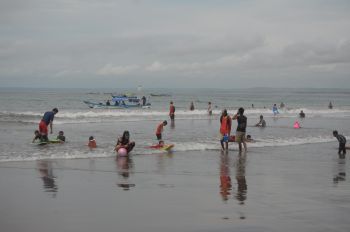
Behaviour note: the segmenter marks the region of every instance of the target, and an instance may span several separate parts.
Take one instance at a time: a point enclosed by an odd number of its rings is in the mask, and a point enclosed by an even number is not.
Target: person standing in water
[[[232,121],[229,115],[228,114],[226,109],[224,109],[220,118],[220,132],[221,136],[220,143],[223,151],[224,149],[228,150],[228,146],[229,138],[231,130]],[[225,142],[225,146],[224,148],[224,144]]]
[[[212,109],[211,102],[208,102],[208,109],[207,110],[209,115],[212,115]]]
[[[173,103],[173,101],[170,102],[169,112],[169,116],[172,122],[173,120],[174,122],[175,116],[175,107]]]
[[[333,107],[332,102],[330,100],[328,107],[330,109],[334,108]]]
[[[193,100],[190,105],[190,111],[193,111],[195,109],[194,106]]]
[[[233,118],[234,120],[237,119],[237,123],[238,123],[236,131],[236,138],[235,136],[236,141],[239,145],[239,151],[242,151],[242,142],[245,150],[246,152],[247,150],[246,140],[245,136],[247,123],[247,117],[243,115],[244,113],[244,108],[240,107],[242,108],[239,108],[237,113]]]
[[[55,114],[59,113],[57,108],[55,108],[51,111],[48,111],[44,113],[43,117],[39,124],[39,131],[42,136],[42,141],[48,141],[48,127],[50,124],[50,132],[52,135],[53,131],[53,122]]]

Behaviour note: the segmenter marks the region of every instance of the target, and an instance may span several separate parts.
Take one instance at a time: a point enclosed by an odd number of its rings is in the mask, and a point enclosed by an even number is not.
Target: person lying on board
[[[65,138],[64,133],[63,131],[59,131],[59,133],[57,137],[57,140],[60,140],[61,142],[65,142]]]
[[[148,147],[150,148],[157,149],[165,147],[163,146],[165,145],[163,140],[160,140],[158,144],[150,146]]]

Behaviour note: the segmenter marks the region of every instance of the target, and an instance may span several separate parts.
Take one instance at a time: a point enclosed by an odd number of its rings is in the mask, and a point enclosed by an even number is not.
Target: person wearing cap
[[[162,140],[162,137],[163,127],[167,125],[167,121],[166,120],[164,121],[157,126],[156,133],[155,132],[157,139],[158,140]]]
[[[52,135],[53,131],[53,122],[55,114],[59,113],[57,108],[55,108],[51,111],[49,111],[45,112],[39,124],[39,131],[42,136],[43,140],[48,141],[48,127],[50,124],[50,132]]]

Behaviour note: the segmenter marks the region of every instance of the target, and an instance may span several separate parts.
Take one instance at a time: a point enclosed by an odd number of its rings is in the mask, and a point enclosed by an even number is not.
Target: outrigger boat
[[[145,105],[142,104],[142,100],[136,96],[116,95],[112,95],[112,99],[110,102],[108,101],[104,103],[100,102],[95,102],[87,100],[83,102],[86,104],[91,108],[95,108],[100,109],[98,108],[107,109],[117,109],[136,108],[150,108],[151,104],[150,103],[146,103]]]

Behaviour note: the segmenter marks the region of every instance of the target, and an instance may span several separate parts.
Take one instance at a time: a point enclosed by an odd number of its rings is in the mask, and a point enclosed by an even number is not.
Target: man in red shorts
[[[42,136],[42,140],[44,141],[48,141],[48,125],[50,125],[50,131],[51,135],[53,132],[52,125],[53,127],[53,122],[55,114],[59,113],[57,108],[55,108],[51,111],[45,112],[43,117],[39,124],[39,131]]]

